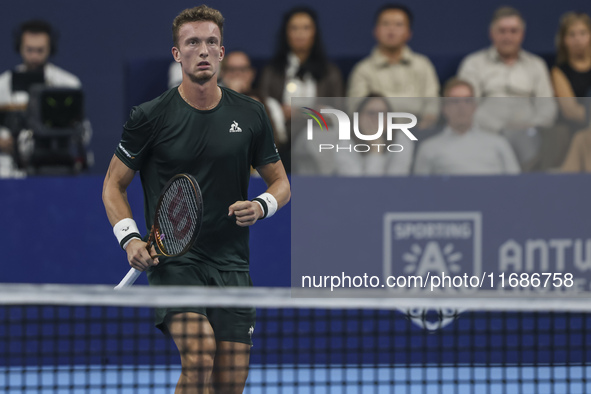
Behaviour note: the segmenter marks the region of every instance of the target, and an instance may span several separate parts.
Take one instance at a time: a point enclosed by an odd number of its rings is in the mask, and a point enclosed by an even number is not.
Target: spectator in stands
[[[425,175],[478,175],[511,174],[519,173],[520,167],[508,142],[502,137],[494,134],[481,131],[474,124],[474,117],[477,107],[474,90],[470,83],[457,78],[452,78],[445,84],[443,93],[445,98],[443,104],[443,114],[448,124],[442,132],[428,139],[419,146],[414,169],[414,174]]]
[[[226,54],[221,64],[220,76],[221,76],[223,85],[228,88],[251,97],[256,95],[254,91],[253,84],[256,73],[251,64],[250,59],[247,54],[241,51],[234,51]]]
[[[9,178],[22,176],[22,174],[16,167],[14,159],[14,144],[12,134],[7,128],[0,126],[0,178]]]
[[[285,128],[285,120],[283,111],[280,103],[272,97],[265,97],[259,91],[254,90],[253,85],[256,73],[247,54],[241,51],[234,51],[226,54],[221,64],[220,76],[221,80],[220,84],[235,91],[246,95],[259,101],[264,103],[268,115],[273,127],[276,144],[285,145],[288,140],[287,132]]]
[[[352,97],[366,97],[372,92],[387,97],[439,97],[439,80],[432,64],[426,56],[413,52],[407,44],[412,35],[413,14],[406,6],[388,4],[380,8],[376,14],[373,35],[378,43],[370,55],[355,66],[350,76],[347,96]],[[437,119],[439,110],[436,100],[414,100],[407,103],[411,107],[399,109],[421,116],[418,126],[422,130],[433,125]]]
[[[80,80],[74,75],[60,68],[49,62],[49,58],[56,53],[56,38],[53,29],[49,23],[39,20],[31,20],[21,24],[15,39],[15,49],[21,56],[23,63],[16,66],[14,71],[19,72],[38,72],[41,74],[45,84],[49,86],[62,87],[81,88]],[[12,82],[13,70],[8,70],[0,75],[0,105],[26,105],[28,101],[28,93],[25,91],[12,91]]]
[[[30,154],[33,148],[32,133],[23,130],[26,126],[25,113],[29,100],[29,89],[33,83],[42,83],[50,87],[80,88],[81,84],[79,79],[74,75],[49,62],[50,57],[57,53],[56,32],[48,22],[41,20],[30,20],[21,24],[15,34],[15,50],[21,55],[22,63],[18,65],[12,70],[8,70],[0,74],[0,111],[5,111],[9,114],[5,117],[10,135],[10,139],[5,130],[1,135],[4,166],[8,165],[8,152],[13,155],[20,153],[12,158],[11,166],[16,169],[16,157],[25,158]],[[85,121],[84,143],[88,145],[91,135],[91,128],[90,123]],[[18,139],[20,148],[17,152],[14,142]]]
[[[522,49],[526,25],[519,11],[510,7],[501,7],[495,11],[489,29],[492,46],[469,55],[461,62],[458,77],[469,82],[474,86],[475,97],[522,97],[527,99],[481,100],[476,121],[483,130],[505,134],[516,152],[518,159],[526,169],[534,169],[539,160],[548,154],[543,142],[543,134],[553,131],[540,129],[552,126],[558,109],[554,100],[546,99],[529,100],[529,98],[539,98],[554,97],[553,91],[547,66],[541,58]]]
[[[559,104],[563,117],[575,125],[572,126],[581,128],[589,126],[589,114],[585,104],[586,100],[575,98],[591,97],[591,18],[586,13],[568,12],[561,17],[560,24],[556,39],[557,51],[556,65],[552,69],[552,80],[557,97],[560,97]]]
[[[393,141],[388,141],[386,132],[387,112],[394,112],[387,98],[376,94],[372,94],[363,99],[357,108],[359,127],[360,132],[364,134],[372,134],[379,130],[380,115],[382,119],[383,132],[379,139],[369,142],[354,138],[354,143],[363,146],[368,146],[369,150],[365,152],[363,147],[357,152],[344,150],[334,154],[336,174],[348,176],[385,176],[408,175],[410,172],[414,148],[414,144],[401,130],[397,130]]]
[[[291,97],[341,97],[344,93],[344,89],[341,72],[335,65],[328,61],[321,37],[316,12],[306,7],[297,7],[288,12],[284,17],[279,33],[279,38],[277,48],[271,63],[263,70],[260,82],[260,89],[263,94],[274,98],[281,102],[284,108],[284,114],[288,120],[291,114],[290,101]]]
[[[321,37],[317,15],[312,9],[305,7],[296,7],[285,14],[278,36],[277,48],[270,64],[265,67],[260,77],[259,86],[259,92],[265,97],[272,97],[282,104],[287,130],[291,130],[291,97],[342,97],[344,93],[344,86],[340,70],[328,60]],[[282,161],[288,171],[290,170],[290,145],[286,143],[278,146]],[[305,122],[303,118],[293,120],[302,126]],[[298,125],[297,129],[303,128]]]
[[[561,171],[566,172],[591,172],[591,128],[583,131],[576,133],[572,140],[569,150],[561,167]]]
[[[170,64],[168,72],[168,87],[171,88],[179,86],[182,81],[182,68],[180,64],[174,61]]]
[[[591,94],[591,19],[586,13],[568,12],[561,17],[558,31],[556,37],[557,55],[555,64],[551,71],[552,81],[560,110],[559,118],[554,129],[552,145],[556,147],[557,156],[551,167],[559,167],[562,162],[562,169],[568,171],[579,171],[579,166],[585,161],[579,155],[584,152],[583,146],[577,144],[585,145],[589,140],[589,136],[576,136],[572,139],[573,133],[590,127],[590,113],[589,98]]]
[[[510,7],[502,7],[494,12],[489,31],[492,46],[467,56],[460,65],[458,77],[470,82],[474,87],[476,97],[553,97],[553,93],[547,68],[543,60],[539,57],[522,49],[521,45],[525,34],[525,22],[518,10]]]

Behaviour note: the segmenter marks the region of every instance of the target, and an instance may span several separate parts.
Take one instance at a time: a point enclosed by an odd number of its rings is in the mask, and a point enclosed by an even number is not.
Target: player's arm
[[[103,186],[102,198],[108,218],[112,226],[116,226],[120,222],[125,219],[132,219],[132,212],[127,197],[127,189],[134,177],[135,172],[124,164],[117,156],[113,156],[106,175]],[[125,247],[130,265],[135,268],[142,271],[149,267],[158,263],[158,259],[152,260],[146,248],[146,243],[140,239],[134,238],[129,241]]]
[[[288,178],[281,160],[276,162],[263,165],[257,168],[257,170],[267,185],[267,189],[265,193],[256,198],[252,201],[237,201],[229,207],[229,216],[235,215],[237,225],[244,227],[252,225],[258,220],[263,218],[272,216],[275,212],[288,203],[291,197],[290,186]]]

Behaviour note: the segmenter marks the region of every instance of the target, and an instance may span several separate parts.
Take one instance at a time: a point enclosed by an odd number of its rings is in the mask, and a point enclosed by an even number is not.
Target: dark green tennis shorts
[[[164,286],[168,285],[181,286],[201,286],[224,287],[231,286],[252,287],[252,282],[248,271],[221,271],[206,264],[182,261],[164,262],[147,271],[150,286]],[[165,322],[166,317],[171,314],[185,312],[193,312],[206,316],[214,331],[216,341],[226,341],[244,343],[252,346],[251,336],[254,330],[256,312],[256,308],[215,308],[195,306],[196,307],[168,308],[156,308],[156,326],[166,334],[169,334]]]

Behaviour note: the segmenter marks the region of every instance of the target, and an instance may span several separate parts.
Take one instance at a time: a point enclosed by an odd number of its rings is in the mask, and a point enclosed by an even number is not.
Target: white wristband
[[[261,219],[269,218],[276,212],[278,208],[278,204],[276,198],[271,194],[266,192],[260,195],[251,201],[257,202],[261,207],[263,211],[263,216]]]
[[[121,247],[125,249],[130,241],[133,239],[141,239],[141,235],[139,231],[135,221],[130,218],[125,218],[120,221],[113,226],[113,231]]]

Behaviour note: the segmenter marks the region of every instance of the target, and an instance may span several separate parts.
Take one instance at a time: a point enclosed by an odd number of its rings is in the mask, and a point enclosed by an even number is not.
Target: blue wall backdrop
[[[129,109],[125,101],[125,66],[136,59],[170,57],[171,40],[170,26],[174,16],[181,10],[201,3],[177,0],[164,1],[128,1],[20,0],[16,1],[3,1],[0,22],[0,70],[11,68],[20,60],[13,48],[13,29],[23,20],[33,18],[45,18],[60,30],[59,52],[53,60],[57,64],[80,76],[85,89],[87,112],[95,131],[93,146],[96,156],[95,173],[104,173]],[[449,0],[415,0],[407,3],[415,13],[416,21],[411,45],[416,50],[432,56],[461,56],[488,44],[487,29],[489,18],[494,9],[503,4],[511,4],[521,10],[528,22],[525,47],[535,53],[550,53],[554,51],[554,37],[560,14],[570,10],[584,10],[591,13],[591,3],[586,0],[543,1]],[[225,36],[227,50],[242,49],[258,58],[268,58],[273,50],[277,30],[284,12],[296,4],[307,4],[318,10],[323,37],[331,57],[364,57],[373,45],[371,33],[374,12],[384,1],[377,0],[355,1],[350,0],[317,2],[288,0],[282,1],[261,0],[255,2],[211,0],[208,4],[221,10],[227,21]],[[161,78],[164,76],[154,75],[145,78]]]
[[[590,187],[588,174],[529,174],[517,176],[462,177],[408,177],[320,178],[292,176],[293,197],[292,202],[292,287],[302,287],[303,276],[314,276],[317,285],[325,275],[340,277],[332,284],[338,284],[344,274],[350,277],[374,274],[383,286],[386,276],[405,277],[412,275],[420,276],[429,284],[423,292],[414,285],[393,289],[418,294],[434,295],[430,285],[438,286],[439,281],[429,281],[427,276],[474,276],[476,281],[486,274],[495,279],[483,281],[481,288],[475,280],[470,288],[447,286],[448,294],[472,294],[477,287],[480,294],[494,287],[498,291],[513,291],[508,284],[509,275],[556,273],[557,277],[571,274],[576,281],[559,291],[589,292],[591,287],[591,230],[586,216]],[[391,290],[374,282],[377,296],[394,295]],[[559,290],[548,287],[535,289],[549,293]],[[505,273],[506,281],[503,285],[500,273]]]
[[[101,198],[103,177],[99,176],[64,178],[32,178],[24,180],[0,180],[0,222],[5,226],[0,237],[0,282],[23,283],[115,284],[129,271],[125,251],[118,246],[105,213]],[[291,214],[289,205],[273,217],[251,228],[251,273],[256,286],[290,286],[290,222]],[[128,197],[134,216],[142,234],[146,234],[143,212],[143,196],[138,175],[128,190]],[[249,195],[253,198],[267,188],[259,177],[251,180]],[[147,278],[143,274],[137,283],[147,284]]]

